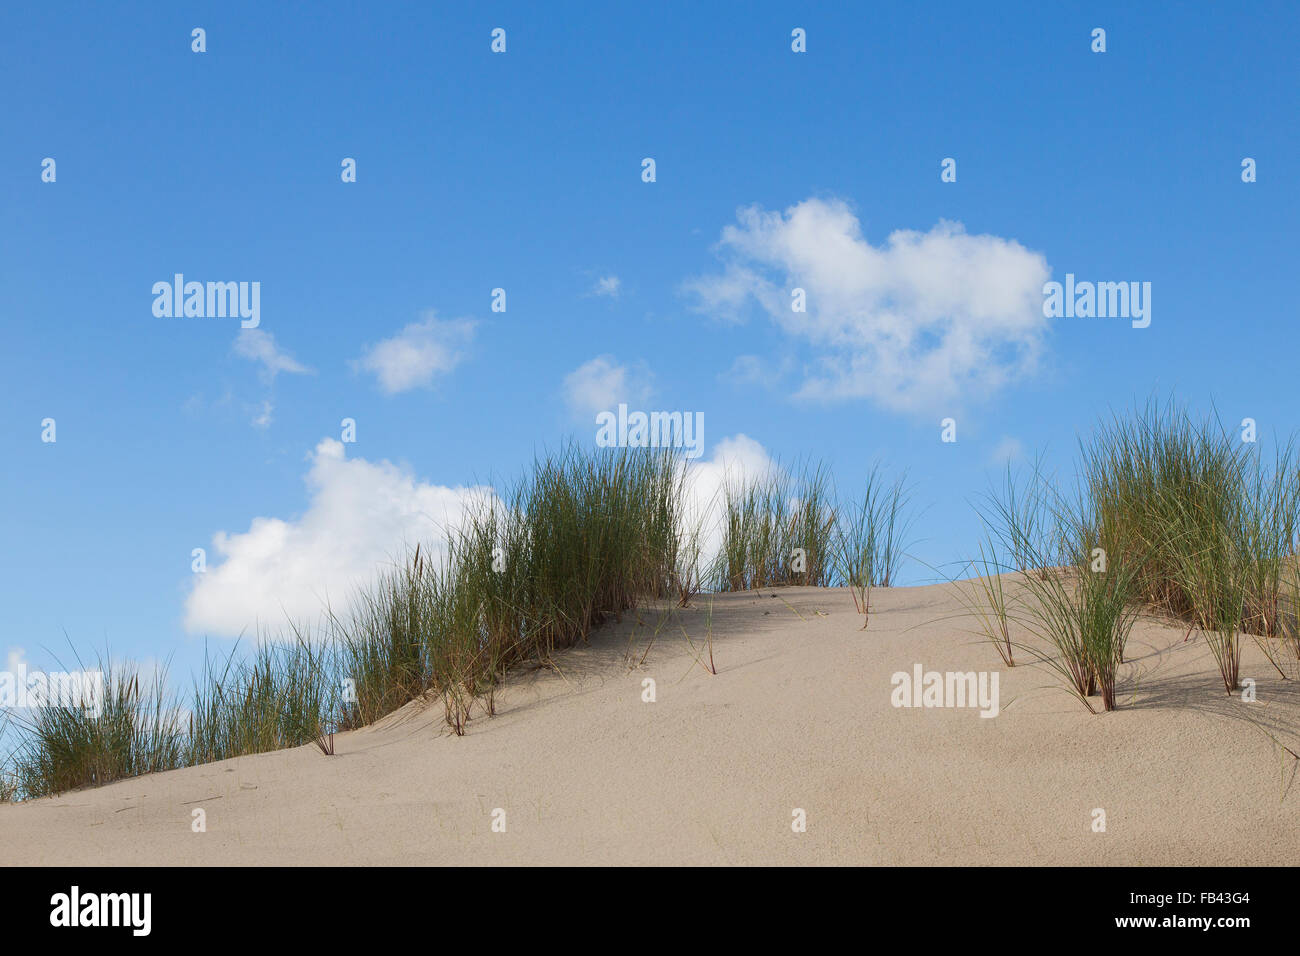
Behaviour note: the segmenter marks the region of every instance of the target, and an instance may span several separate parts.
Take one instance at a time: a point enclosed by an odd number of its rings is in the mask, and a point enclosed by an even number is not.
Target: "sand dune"
[[[337,756],[327,758],[312,747],[224,761],[0,808],[0,843],[8,864],[1225,864],[1294,864],[1300,857],[1300,787],[1293,760],[1268,738],[1266,728],[1300,750],[1300,697],[1247,639],[1242,674],[1257,680],[1257,704],[1226,697],[1204,641],[1183,642],[1184,630],[1142,620],[1131,637],[1118,712],[1092,716],[1040,667],[1006,668],[991,647],[969,634],[950,586],[877,590],[870,630],[863,632],[847,591],[804,588],[722,595],[712,602],[714,677],[695,661],[706,633],[707,596],[665,623],[641,665],[636,665],[662,616],[651,607],[597,633],[590,644],[555,655],[558,669],[516,673],[497,697],[497,717],[475,716],[464,738],[448,736],[440,703],[410,706],[370,728],[336,737]],[[971,708],[895,708],[890,676],[919,664],[927,671],[999,671],[1001,712],[990,720]],[[657,701],[641,701],[646,677],[656,680]],[[807,832],[792,831],[794,809],[806,811]],[[206,832],[191,831],[195,808],[206,813]],[[1092,832],[1096,808],[1106,811],[1106,832]],[[493,811],[505,810],[505,832],[492,832]]]

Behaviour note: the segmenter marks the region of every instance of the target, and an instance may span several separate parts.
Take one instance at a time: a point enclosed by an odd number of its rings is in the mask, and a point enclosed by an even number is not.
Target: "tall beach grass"
[[[360,591],[347,614],[327,614],[315,635],[295,629],[287,641],[262,634],[247,654],[206,659],[186,709],[169,697],[163,683],[143,685],[133,674],[115,673],[105,719],[93,720],[75,707],[44,707],[23,730],[12,795],[39,796],[134,775],[312,743],[331,755],[334,732],[368,725],[416,699],[440,701],[449,730],[462,735],[473,716],[495,713],[495,689],[507,670],[529,661],[546,664],[556,650],[586,640],[593,630],[649,601],[667,598],[685,606],[697,592],[799,585],[852,587],[865,616],[870,588],[892,584],[903,557],[907,496],[902,480],[888,486],[874,468],[859,499],[847,508],[838,506],[827,469],[816,463],[791,475],[775,468],[758,479],[721,489],[719,501],[695,502],[684,462],[674,452],[644,449],[584,450],[571,446],[538,459],[531,470],[499,494],[483,494],[455,528],[442,529],[445,547],[433,551],[420,543]],[[710,626],[705,669],[716,674]],[[716,554],[705,554],[706,540],[716,544]]]
[[[1025,482],[1008,477],[1000,493],[990,497],[984,515],[1003,556],[990,562],[982,550],[985,571],[1020,571],[1016,585],[1025,598],[1010,609],[1002,585],[986,589],[977,611],[988,633],[998,624],[1005,639],[998,652],[1008,661],[1007,619],[1024,625],[1046,643],[1050,652],[1031,651],[1091,710],[1090,698],[1099,692],[1103,709],[1114,709],[1117,666],[1124,662],[1124,642],[1139,609],[1180,620],[1204,638],[1215,656],[1226,691],[1238,688],[1241,636],[1251,634],[1284,678],[1288,675],[1283,656],[1299,659],[1296,589],[1286,586],[1297,548],[1300,478],[1290,442],[1268,462],[1253,443],[1241,441],[1213,418],[1194,419],[1183,407],[1154,401],[1129,416],[1115,416],[1081,444],[1077,488],[1064,490],[1035,463]]]
[[[586,640],[594,629],[653,600],[688,605],[697,593],[800,585],[848,587],[867,628],[874,588],[894,586],[907,552],[914,511],[905,475],[889,480],[878,466],[842,500],[823,465],[815,464],[726,484],[703,509],[692,497],[689,467],[669,450],[584,450],[571,446],[537,459],[529,471],[498,494],[482,494],[436,549],[420,543],[360,591],[347,614],[327,614],[316,634],[295,630],[286,641],[261,635],[248,654],[207,660],[186,707],[171,697],[160,674],[144,681],[131,669],[104,662],[108,691],[100,718],[79,707],[45,707],[18,722],[19,743],[9,771],[0,769],[0,799],[42,796],[144,773],[307,744],[332,755],[334,732],[368,725],[415,699],[440,704],[450,732],[462,735],[475,717],[496,713],[496,690],[507,671],[529,662],[548,666],[555,651]],[[988,534],[976,563],[972,607],[1008,666],[1018,650],[1051,669],[1090,710],[1115,708],[1129,630],[1140,608],[1177,618],[1209,643],[1230,693],[1239,681],[1240,641],[1249,634],[1284,676],[1300,670],[1300,568],[1295,560],[1300,478],[1290,444],[1269,461],[1210,420],[1195,420],[1178,407],[1153,403],[1129,417],[1116,416],[1080,445],[1078,480],[1068,490],[1036,463],[1024,480],[1008,471],[1004,486],[982,510]],[[705,669],[716,674],[710,621]],[[1014,640],[1019,628],[1040,636],[1033,647]]]
[[[494,687],[507,669],[526,660],[546,660],[554,650],[582,641],[604,621],[618,618],[644,600],[678,594],[689,559],[689,536],[682,538],[681,462],[671,454],[622,450],[590,453],[571,448],[537,463],[531,475],[515,484],[503,497],[483,502],[460,528],[451,532],[446,554],[435,558],[417,551],[362,597],[360,613],[337,623],[346,671],[354,676],[356,693],[346,726],[365,724],[426,693],[442,697],[451,729],[462,734],[476,706],[491,714]]]
[[[103,677],[102,694],[78,694],[77,698],[32,708],[29,716],[16,719],[20,740],[13,757],[14,764],[8,788],[11,796],[36,797],[52,795],[80,787],[101,785],[137,775],[177,768],[185,762],[185,739],[176,700],[168,693],[165,668],[143,678],[135,666],[114,662],[106,651],[95,668]]]

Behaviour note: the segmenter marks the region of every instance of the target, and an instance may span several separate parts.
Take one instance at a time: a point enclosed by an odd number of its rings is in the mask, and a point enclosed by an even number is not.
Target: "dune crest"
[[[952,585],[876,589],[868,631],[845,589],[789,588],[717,595],[712,600],[711,635],[717,675],[707,673],[708,595],[680,612],[645,608],[593,633],[590,643],[554,655],[555,668],[517,668],[496,695],[497,717],[474,714],[464,738],[449,735],[439,702],[414,703],[363,730],[338,734],[334,758],[311,746],[221,761],[0,808],[0,839],[9,865],[306,864],[821,864],[1284,865],[1300,857],[1295,763],[1268,736],[1294,743],[1300,726],[1300,694],[1246,641],[1242,673],[1256,680],[1256,704],[1224,695],[1206,643],[1143,616],[1132,633],[1115,712],[1091,715],[1040,667],[1006,667],[991,646],[972,634]],[[983,719],[977,706],[895,707],[891,678],[920,664],[927,671],[997,673],[1000,704],[996,719]],[[654,679],[654,703],[646,702],[646,678]],[[207,830],[194,832],[199,809]]]

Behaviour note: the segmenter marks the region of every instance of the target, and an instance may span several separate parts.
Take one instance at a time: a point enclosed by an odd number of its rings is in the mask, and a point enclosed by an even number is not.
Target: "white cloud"
[[[273,380],[280,371],[295,374],[303,374],[312,372],[278,347],[272,334],[260,328],[250,328],[240,330],[235,341],[234,350],[238,355],[261,364],[264,377]]]
[[[944,409],[966,397],[986,394],[1035,369],[1048,325],[1042,314],[1042,287],[1050,273],[1044,257],[1011,240],[989,235],[968,235],[959,223],[941,222],[928,232],[895,230],[879,248],[863,238],[859,221],[844,201],[808,199],[780,213],[753,206],[739,210],[737,224],[724,227],[718,249],[726,262],[722,274],[694,279],[683,285],[700,310],[725,320],[739,321],[748,302],[756,301],[780,329],[810,346],[815,364],[796,395],[826,400],[865,398],[891,409],[916,412]],[[793,312],[791,290],[806,289],[807,312]]]
[[[257,408],[257,412],[251,421],[252,426],[262,429],[267,429],[273,421],[273,404],[268,400],[263,400]]]
[[[620,402],[625,402],[635,409],[651,400],[653,375],[643,362],[631,367],[619,363],[612,355],[602,355],[587,361],[564,378],[564,397],[575,415],[589,421],[598,412],[615,410]]]
[[[1006,435],[998,443],[991,456],[991,461],[996,464],[1004,466],[1009,463],[1020,460],[1024,455],[1023,444],[1017,439]]]
[[[30,669],[25,649],[21,647],[13,646],[8,648],[5,667],[5,671],[11,674],[15,674],[22,673]]]
[[[751,295],[767,300],[770,307],[776,307],[776,290],[768,286],[763,278],[757,273],[732,262],[727,264],[722,274],[696,278],[683,283],[683,290],[695,297],[697,310],[720,320],[738,323],[742,320],[741,307],[746,304]],[[724,229],[724,243],[727,230],[734,228],[729,226]]]
[[[719,380],[736,386],[747,386],[758,385],[773,387],[792,372],[795,364],[790,356],[785,356],[778,362],[768,361],[757,355],[744,354],[736,357],[729,369],[719,374]]]
[[[469,508],[494,498],[490,487],[445,487],[419,482],[410,470],[391,463],[346,458],[343,444],[327,437],[316,446],[305,481],[309,492],[308,507],[300,517],[288,520],[271,517],[255,517],[245,533],[218,532],[213,539],[213,552],[223,560],[199,576],[185,603],[185,628],[230,637],[259,626],[282,627],[288,619],[311,622],[320,618],[327,599],[336,614],[348,611],[359,587],[369,583],[384,564],[404,556],[403,546],[421,543],[445,550],[445,530],[459,526]]]
[[[595,296],[603,296],[613,298],[617,298],[621,292],[621,281],[619,277],[615,275],[599,277],[589,294]]]
[[[715,445],[712,457],[707,460],[685,463],[684,500],[684,530],[689,533],[699,529],[700,569],[707,568],[721,551],[725,524],[725,505],[727,488],[737,494],[749,486],[778,473],[779,467],[759,442],[741,433],[720,441]]]
[[[374,374],[382,390],[389,395],[416,388],[432,386],[435,376],[449,372],[462,362],[473,339],[476,323],[469,319],[440,320],[429,311],[421,321],[407,325],[402,331],[367,348],[361,358],[353,363],[355,367]]]
[[[733,362],[729,370],[720,376],[724,380],[740,385],[757,384],[766,380],[768,376],[766,365],[760,357],[753,355],[740,355]]]
[[[327,605],[341,617],[352,611],[359,589],[371,583],[378,572],[406,555],[405,549],[419,542],[434,562],[446,556],[447,530],[460,527],[470,511],[487,503],[501,503],[488,486],[438,486],[419,481],[410,470],[386,461],[345,458],[345,445],[329,437],[316,445],[305,480],[310,495],[305,512],[295,518],[256,517],[245,532],[214,534],[208,571],[199,575],[184,605],[184,624],[187,631],[222,636],[282,631],[288,621],[309,623],[320,619]],[[701,569],[721,550],[726,487],[740,489],[776,471],[778,467],[759,442],[740,434],[718,441],[710,459],[685,463],[685,525],[701,529]]]

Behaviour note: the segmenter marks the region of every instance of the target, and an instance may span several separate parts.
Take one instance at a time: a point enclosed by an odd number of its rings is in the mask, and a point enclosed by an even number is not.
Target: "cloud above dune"
[[[245,532],[218,531],[213,538],[208,570],[199,576],[185,603],[184,622],[187,631],[232,637],[260,626],[281,629],[287,620],[312,622],[320,618],[327,600],[335,613],[347,612],[358,588],[372,580],[376,572],[419,542],[445,551],[445,530],[459,526],[470,508],[492,499],[492,489],[482,486],[445,487],[419,481],[409,469],[386,461],[372,462],[359,458],[347,459],[343,443],[327,437],[309,455],[310,466],[305,478],[308,494],[307,508],[298,518],[255,517]]]
[[[998,390],[1016,378],[1033,372],[1043,349],[1048,325],[1042,313],[1042,286],[1051,273],[1043,256],[1008,238],[967,234],[960,223],[942,221],[927,232],[897,230],[878,247],[864,238],[859,220],[843,200],[808,199],[780,212],[753,206],[738,210],[737,223],[724,227],[717,248],[723,271],[689,280],[683,287],[696,309],[726,322],[741,322],[755,303],[780,330],[807,346],[809,357],[795,397],[818,400],[866,399],[893,411],[929,413]],[[806,312],[793,309],[795,288],[806,293]]]
[[[565,377],[563,384],[564,397],[572,413],[585,422],[590,422],[598,412],[612,410],[622,401],[635,408],[643,405],[651,399],[653,375],[644,363],[630,365],[621,363],[612,355],[601,355],[584,363]]]
[[[492,488],[484,485],[447,487],[420,481],[410,469],[385,460],[347,459],[343,443],[326,437],[308,456],[306,509],[296,517],[254,517],[243,532],[218,531],[212,538],[206,573],[198,574],[183,607],[186,631],[222,637],[285,633],[289,621],[308,624],[320,620],[327,606],[340,617],[350,612],[360,590],[419,542],[433,561],[445,556],[448,530],[458,528],[477,507],[500,502]],[[741,434],[717,442],[710,459],[684,463],[686,524],[702,529],[702,554],[709,560],[720,550],[725,486],[742,487],[772,472],[777,467],[760,443]]]
[[[397,334],[367,347],[360,358],[353,362],[353,367],[374,375],[382,391],[391,395],[414,389],[432,387],[436,377],[450,372],[464,360],[474,336],[476,323],[470,319],[439,320],[433,312],[427,312],[421,321],[409,324]]]
[[[728,489],[736,493],[777,473],[780,468],[760,443],[743,433],[716,442],[711,458],[685,464],[683,523],[685,532],[699,531],[701,569],[707,567],[721,551],[726,517],[725,504]]]

